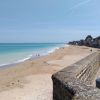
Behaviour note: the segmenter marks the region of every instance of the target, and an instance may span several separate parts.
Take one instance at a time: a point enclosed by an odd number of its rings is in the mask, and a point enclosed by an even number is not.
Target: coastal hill
[[[99,36],[95,38],[94,38],[90,35],[89,34],[86,38],[78,41],[72,41],[67,44],[73,45],[86,46],[97,48],[100,48],[100,36]]]

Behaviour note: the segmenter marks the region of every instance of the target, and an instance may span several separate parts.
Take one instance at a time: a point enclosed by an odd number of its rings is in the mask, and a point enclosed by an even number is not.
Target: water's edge
[[[16,66],[14,65],[19,64],[29,60],[35,60],[41,57],[46,56],[50,54],[63,47],[68,47],[68,45],[64,44],[66,45],[60,46],[58,48],[58,46],[50,50],[46,53],[40,54],[36,54],[36,56],[32,55],[30,55],[27,57],[23,59],[21,59],[17,61],[10,63],[6,64],[2,64],[0,65],[0,69],[5,69],[6,68]]]

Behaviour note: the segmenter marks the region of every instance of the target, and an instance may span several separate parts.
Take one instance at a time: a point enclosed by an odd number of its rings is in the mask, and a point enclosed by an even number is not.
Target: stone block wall
[[[100,100],[100,90],[91,86],[92,82],[93,84],[94,78],[97,72],[100,67],[100,54],[99,52],[95,52],[97,53],[94,53],[85,58],[70,66],[65,68],[62,70],[58,72],[53,75],[52,74],[53,86],[53,99],[56,100]]]

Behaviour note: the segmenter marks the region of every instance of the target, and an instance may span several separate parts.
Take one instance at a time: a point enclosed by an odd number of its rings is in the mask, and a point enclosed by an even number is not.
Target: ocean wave
[[[56,47],[48,51],[48,54],[55,52],[56,50],[60,48],[61,47]]]
[[[14,61],[8,63],[2,64],[0,64],[0,67],[5,67],[3,66],[7,67],[5,66],[10,66],[23,62],[28,60],[32,58],[31,57],[34,55],[30,55],[25,58]]]
[[[58,47],[56,47],[52,49],[47,52],[49,54],[54,52],[59,49],[64,47],[68,47],[70,45],[65,44],[63,45],[62,45]]]
[[[11,66],[25,61],[32,59],[38,58],[39,56],[43,56],[48,55],[63,47],[67,47],[69,46],[65,44],[58,47],[59,46],[57,46],[53,48],[48,49],[43,52],[38,52],[34,54],[32,52],[32,54],[25,57],[21,59],[14,61],[8,62],[10,63],[0,64],[0,68],[4,67],[5,66]]]
[[[29,55],[29,56],[20,60],[16,61],[18,63],[23,62],[27,60],[32,59],[30,58],[34,55]]]

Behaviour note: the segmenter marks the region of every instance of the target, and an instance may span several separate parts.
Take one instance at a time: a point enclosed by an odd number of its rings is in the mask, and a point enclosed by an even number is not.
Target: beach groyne
[[[85,58],[70,66],[65,68],[62,70],[52,75],[53,85],[53,100],[100,100],[100,91],[99,89],[92,86],[92,85],[95,80],[95,76],[98,71],[100,67],[100,52],[96,52],[92,54],[91,54]]]

